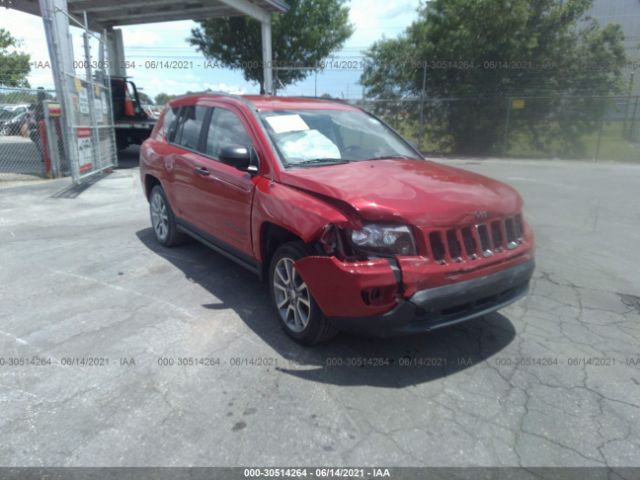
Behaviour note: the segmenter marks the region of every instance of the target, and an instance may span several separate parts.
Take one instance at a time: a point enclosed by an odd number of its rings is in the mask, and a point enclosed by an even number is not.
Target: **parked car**
[[[526,294],[534,266],[534,235],[522,216],[523,200],[513,188],[487,177],[424,159],[414,147],[372,114],[349,104],[319,99],[199,94],[179,98],[168,103],[151,135],[141,146],[141,177],[150,206],[151,221],[157,242],[167,247],[176,245],[185,233],[259,275],[268,284],[275,312],[286,332],[300,343],[313,344],[331,337],[338,330],[362,331],[382,336],[424,332],[479,317],[510,304]]]
[[[28,119],[29,110],[28,106],[24,106],[4,106],[0,111],[0,135],[4,136],[15,135],[19,135],[22,126]]]

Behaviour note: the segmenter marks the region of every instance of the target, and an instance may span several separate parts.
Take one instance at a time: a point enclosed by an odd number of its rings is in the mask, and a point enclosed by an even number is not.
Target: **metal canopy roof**
[[[69,14],[81,20],[86,10],[90,25],[97,30],[114,26],[186,20],[197,20],[207,18],[237,16],[247,15],[263,21],[266,13],[285,12],[290,8],[283,0],[181,0],[67,0]],[[14,0],[9,2],[9,7],[32,14],[41,15],[38,0]]]

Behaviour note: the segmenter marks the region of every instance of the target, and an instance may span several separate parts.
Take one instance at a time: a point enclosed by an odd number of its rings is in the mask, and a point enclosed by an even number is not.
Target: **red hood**
[[[438,164],[431,161],[401,160],[377,160],[354,162],[323,167],[299,168],[283,171],[281,175],[282,183],[348,203],[367,221],[400,221],[419,226],[439,226],[474,222],[476,211],[485,210],[490,217],[510,215],[520,211],[522,204],[520,196],[513,188],[492,179],[467,171]]]

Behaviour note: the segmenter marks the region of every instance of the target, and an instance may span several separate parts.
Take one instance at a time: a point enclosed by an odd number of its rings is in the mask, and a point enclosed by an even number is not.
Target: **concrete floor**
[[[0,190],[0,364],[0,464],[16,466],[228,466],[240,465],[623,466],[640,466],[640,200],[640,167],[559,162],[448,161],[517,186],[526,200],[526,214],[537,235],[537,272],[528,298],[487,318],[431,334],[407,338],[372,340],[342,335],[329,344],[310,349],[297,346],[279,330],[264,289],[250,273],[194,242],[172,250],[159,247],[154,241],[136,168],[118,170],[78,195],[52,195],[64,185],[51,182]],[[394,362],[391,366],[347,367],[333,364],[362,358],[386,358]],[[209,359],[196,366],[162,366],[162,362],[184,358]],[[406,358],[423,359],[422,365],[400,366]],[[95,365],[76,365],[82,359],[96,358]],[[27,365],[9,365],[15,357]]]

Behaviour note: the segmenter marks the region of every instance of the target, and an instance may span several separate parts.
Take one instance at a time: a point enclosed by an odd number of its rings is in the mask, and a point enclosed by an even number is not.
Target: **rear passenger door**
[[[202,155],[203,125],[209,114],[209,109],[203,106],[189,105],[181,107],[173,130],[170,134],[170,141],[175,147],[171,156],[170,163],[172,169],[173,179],[171,187],[172,191],[171,199],[174,212],[182,223],[186,223],[201,229],[205,228],[205,219],[208,208],[206,200],[202,195],[202,176],[196,173],[202,162]]]

